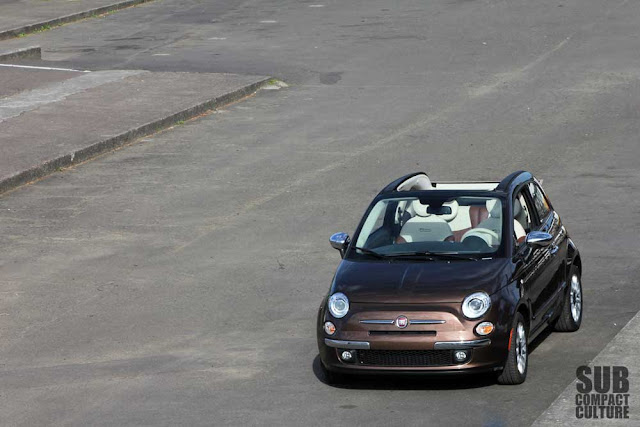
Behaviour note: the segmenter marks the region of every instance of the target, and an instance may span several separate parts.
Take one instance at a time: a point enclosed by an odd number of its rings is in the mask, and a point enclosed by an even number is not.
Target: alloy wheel
[[[525,374],[527,363],[527,341],[525,329],[524,325],[522,323],[518,323],[516,331],[516,343],[515,341],[516,353],[517,368],[521,376]]]
[[[570,305],[573,321],[577,323],[580,319],[582,307],[582,299],[580,281],[579,277],[577,275],[573,275],[571,279],[570,300]]]

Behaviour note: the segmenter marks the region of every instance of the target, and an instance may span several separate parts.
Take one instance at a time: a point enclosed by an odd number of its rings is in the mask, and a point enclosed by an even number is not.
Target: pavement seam
[[[149,2],[154,0],[127,0],[116,3],[66,15],[48,20],[26,25],[8,30],[0,31],[0,40],[4,40],[18,37],[22,35],[30,34],[50,27],[54,27],[99,15],[135,6],[141,4]]]
[[[197,117],[211,110],[221,108],[248,96],[256,92],[269,81],[269,76],[215,98],[197,104],[190,107],[108,138],[102,140],[89,146],[75,150],[70,153],[51,159],[7,177],[0,179],[0,195],[6,192],[44,177],[60,169],[72,166],[81,163],[99,155],[126,145],[141,138],[168,128],[181,121],[186,121]]]

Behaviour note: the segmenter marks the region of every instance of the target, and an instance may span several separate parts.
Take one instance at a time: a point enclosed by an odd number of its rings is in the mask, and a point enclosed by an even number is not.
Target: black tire
[[[564,332],[573,332],[578,330],[581,324],[584,304],[583,303],[583,297],[580,271],[576,266],[572,266],[570,272],[568,280],[568,288],[565,295],[561,313],[553,326],[555,331]]]
[[[520,312],[516,313],[510,336],[510,342],[507,360],[503,370],[497,378],[497,383],[505,385],[513,385],[522,384],[526,378],[528,367],[528,331],[526,321]],[[524,351],[524,364],[518,356],[522,356],[522,351]]]

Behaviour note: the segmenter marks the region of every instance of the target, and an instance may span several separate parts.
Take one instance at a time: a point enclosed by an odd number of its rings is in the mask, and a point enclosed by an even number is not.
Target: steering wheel
[[[490,248],[493,244],[493,242],[499,242],[500,238],[498,234],[490,229],[482,228],[475,228],[466,232],[463,236],[461,240],[464,244],[465,239],[472,237],[476,237],[481,238]]]

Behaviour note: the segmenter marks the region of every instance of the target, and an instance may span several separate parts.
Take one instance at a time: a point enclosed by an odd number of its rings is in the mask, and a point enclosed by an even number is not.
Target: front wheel
[[[499,384],[510,385],[522,384],[526,378],[528,366],[528,333],[524,317],[518,312],[514,320],[514,323],[510,332],[509,349],[506,363],[502,373],[498,376],[497,380]]]
[[[576,266],[572,266],[570,274],[570,280],[569,287],[564,300],[561,314],[556,321],[554,325],[554,330],[562,332],[571,332],[576,331],[580,328],[583,310],[583,302],[581,280],[581,276],[579,271]]]

